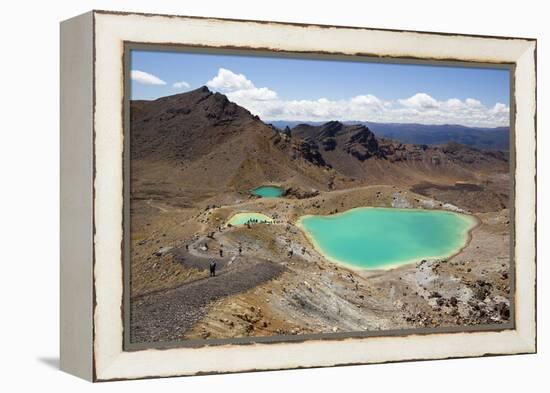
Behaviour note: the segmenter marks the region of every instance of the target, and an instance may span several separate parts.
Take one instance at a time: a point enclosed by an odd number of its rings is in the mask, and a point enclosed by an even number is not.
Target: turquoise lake
[[[256,188],[251,191],[252,194],[263,198],[277,198],[282,196],[284,191],[283,188],[276,186],[261,186]]]
[[[372,208],[355,208],[343,213],[327,216],[302,216],[297,223],[304,231],[317,250],[329,259],[355,268],[370,269],[384,269],[429,258],[444,258],[453,255],[466,245],[470,230],[477,225],[477,220],[471,216],[445,211],[414,209]]]

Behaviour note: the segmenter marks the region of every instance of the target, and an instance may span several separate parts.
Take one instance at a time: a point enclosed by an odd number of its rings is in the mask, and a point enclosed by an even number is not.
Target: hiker
[[[242,253],[242,248],[241,244],[239,244],[239,247],[238,250],[240,256]]]
[[[215,260],[211,260],[210,263],[209,268],[210,266],[210,277],[215,277],[216,266],[216,262]]]
[[[220,244],[219,253],[220,257],[223,257],[223,244]]]

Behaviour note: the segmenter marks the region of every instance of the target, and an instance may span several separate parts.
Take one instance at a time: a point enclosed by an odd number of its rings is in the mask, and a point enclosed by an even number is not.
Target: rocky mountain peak
[[[358,159],[362,161],[371,157],[384,158],[385,156],[379,145],[377,138],[365,125],[357,125],[355,126],[351,126],[349,131],[350,135],[344,146],[344,150]]]
[[[211,92],[207,86],[204,85],[199,88],[195,90],[202,93],[211,93]]]
[[[345,128],[344,124],[339,121],[329,121],[321,126],[319,130],[319,136],[322,138],[334,137],[335,136]]]

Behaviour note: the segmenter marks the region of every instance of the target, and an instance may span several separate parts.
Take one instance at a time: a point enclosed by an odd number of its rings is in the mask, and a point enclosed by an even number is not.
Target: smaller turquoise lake
[[[366,207],[349,210],[343,213],[327,216],[302,216],[297,223],[304,231],[317,250],[330,260],[356,268],[369,269],[384,269],[429,258],[444,258],[453,255],[467,244],[470,230],[477,225],[477,220],[471,216],[445,211],[416,209],[370,208]]]
[[[282,196],[284,192],[283,188],[276,186],[261,186],[252,190],[251,193],[262,198],[277,198]]]

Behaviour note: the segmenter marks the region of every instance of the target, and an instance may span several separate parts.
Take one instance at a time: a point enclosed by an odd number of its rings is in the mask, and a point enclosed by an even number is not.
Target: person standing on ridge
[[[215,277],[216,273],[216,261],[212,259],[209,266],[210,268],[210,277]]]

